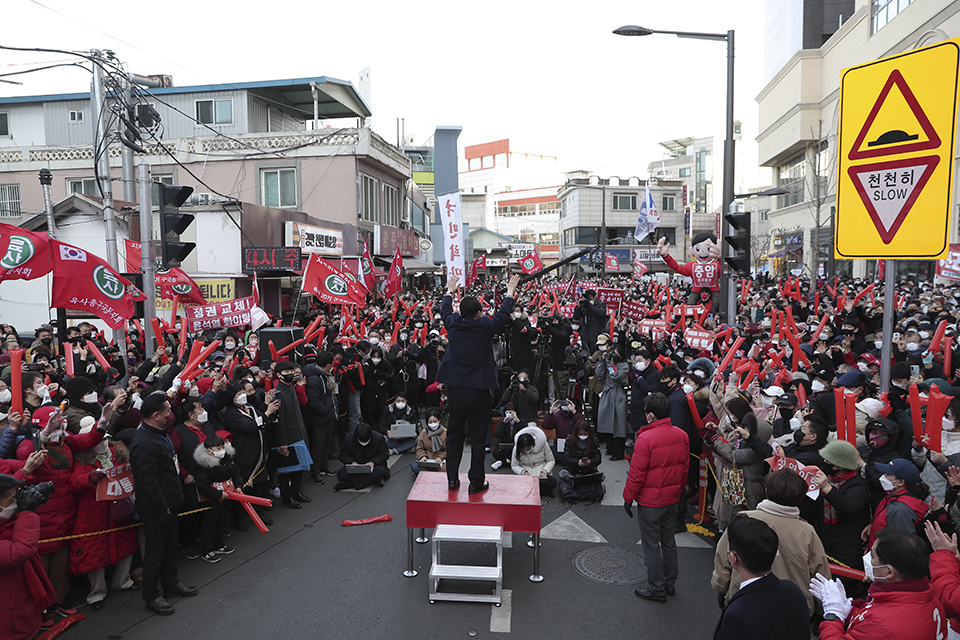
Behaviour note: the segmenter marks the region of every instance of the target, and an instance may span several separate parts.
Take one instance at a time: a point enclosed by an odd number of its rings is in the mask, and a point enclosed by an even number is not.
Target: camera
[[[50,481],[46,481],[36,485],[22,486],[17,489],[17,499],[18,503],[23,504],[28,502],[26,493],[39,493],[42,497],[40,504],[44,504],[50,497],[54,493],[55,489],[54,483]]]

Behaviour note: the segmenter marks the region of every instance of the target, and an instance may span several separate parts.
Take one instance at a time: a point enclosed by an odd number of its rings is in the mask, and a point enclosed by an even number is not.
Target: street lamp
[[[724,157],[723,168],[724,174],[722,194],[722,212],[728,212],[734,199],[734,182],[735,152],[733,136],[734,126],[733,106],[734,102],[734,30],[729,30],[724,34],[654,30],[636,25],[626,25],[613,31],[615,35],[630,36],[645,36],[653,34],[675,35],[682,38],[698,39],[727,42],[727,81],[726,104],[726,134],[724,142]],[[730,286],[731,277],[728,271],[727,277],[721,280],[721,290],[726,292],[724,298],[726,302],[725,313],[727,323],[732,323],[735,317],[735,295],[734,287]],[[724,225],[723,257],[732,256],[732,249],[724,239],[731,233],[729,225]]]

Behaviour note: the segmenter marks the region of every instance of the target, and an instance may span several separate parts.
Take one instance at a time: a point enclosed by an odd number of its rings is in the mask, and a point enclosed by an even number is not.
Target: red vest
[[[928,510],[928,505],[923,501],[907,493],[902,493],[895,495],[887,494],[878,506],[870,531],[867,548],[871,550],[877,533],[887,526],[887,507],[894,502],[902,502],[911,508],[917,516],[914,524],[924,517]]]

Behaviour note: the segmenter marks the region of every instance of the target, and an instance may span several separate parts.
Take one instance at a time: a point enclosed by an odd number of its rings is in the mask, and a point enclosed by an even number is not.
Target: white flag
[[[642,242],[644,238],[658,227],[661,221],[652,195],[649,190],[649,186],[647,183],[642,202],[640,203],[638,219],[634,234],[634,236],[637,242]]]
[[[459,191],[437,197],[437,211],[444,234],[444,253],[448,279],[453,278],[460,286],[466,286],[465,259],[465,244],[463,236]]]

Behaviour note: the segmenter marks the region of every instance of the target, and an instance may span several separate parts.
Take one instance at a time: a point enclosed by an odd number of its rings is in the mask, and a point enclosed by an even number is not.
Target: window
[[[232,100],[227,99],[225,100],[202,100],[196,102],[196,120],[202,124],[233,124],[232,109]]]
[[[21,213],[20,184],[0,184],[0,217],[19,217]]]
[[[383,187],[383,224],[395,226],[399,226],[399,207],[398,190],[392,186],[384,184]]]
[[[159,186],[157,183],[168,185],[174,184],[173,179],[174,181],[173,175],[159,175],[155,174],[151,177],[153,178],[153,183],[151,187],[152,194],[151,198],[153,206],[159,206]]]
[[[378,205],[379,181],[374,178],[361,174],[360,187],[360,212],[362,220],[375,223],[380,222],[377,215]]]
[[[674,211],[676,199],[675,195],[663,195],[662,200],[662,205],[661,210],[666,211]]]
[[[80,179],[68,179],[68,192],[72,194],[80,193],[91,196],[99,196],[100,194],[95,178],[82,178]]]
[[[690,177],[691,175],[691,170],[688,166],[687,168],[680,168],[679,171],[679,177],[681,178]]]
[[[911,4],[913,0],[872,0],[872,33],[876,33],[887,24],[902,11]]]
[[[613,199],[613,210],[637,210],[637,194],[614,194]]]
[[[577,243],[575,242],[576,234],[576,229],[566,229],[563,233],[563,246],[571,246]]]
[[[296,169],[261,170],[261,198],[263,206],[280,207],[297,207],[297,199]]]
[[[83,110],[69,110],[69,124],[80,124],[84,122],[84,114]]]
[[[0,136],[10,136],[9,126],[7,113],[0,113]]]
[[[785,208],[799,203],[804,200],[804,179],[805,161],[804,154],[800,153],[777,168],[779,187],[788,191],[788,193],[778,197],[778,208]]]
[[[705,148],[701,148],[696,154],[695,159],[695,193],[694,210],[697,212],[709,212],[709,205],[707,200],[708,186],[711,181],[707,179],[708,173],[708,163],[710,159],[710,153]]]

